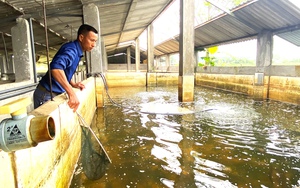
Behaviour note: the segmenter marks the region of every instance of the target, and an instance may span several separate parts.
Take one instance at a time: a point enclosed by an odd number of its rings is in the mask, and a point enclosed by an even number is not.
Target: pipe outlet
[[[12,118],[5,119],[0,122],[0,147],[3,151],[10,152],[31,147],[37,146],[38,143],[54,139],[55,135],[55,124],[53,118],[49,116],[44,116],[36,117],[32,115],[28,116],[26,112],[26,107],[24,111],[24,106],[29,104],[32,102],[27,99],[22,99],[5,105],[0,107],[0,114],[5,112],[11,114]]]

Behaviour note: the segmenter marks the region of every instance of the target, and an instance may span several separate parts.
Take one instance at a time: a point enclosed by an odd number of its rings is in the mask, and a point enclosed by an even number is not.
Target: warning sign
[[[17,124],[14,125],[6,128],[8,129],[6,130],[9,135],[7,139],[8,140],[8,144],[19,143],[25,141],[26,141],[26,136],[22,134],[22,133],[19,128]]]
[[[22,134],[17,125],[14,125],[10,133],[10,136],[13,136]]]

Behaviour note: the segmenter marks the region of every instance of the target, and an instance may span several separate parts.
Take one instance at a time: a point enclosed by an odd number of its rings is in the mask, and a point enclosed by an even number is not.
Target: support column
[[[166,57],[166,65],[167,67],[170,66],[170,54],[167,54]]]
[[[102,50],[102,46],[101,44],[102,42],[100,26],[100,19],[98,7],[95,4],[91,3],[92,4],[83,5],[83,19],[85,24],[88,24],[94,27],[98,32],[98,39],[96,45],[92,51],[91,52],[87,52],[87,54],[91,53],[90,62],[91,60],[90,64],[91,66],[90,68],[90,72],[95,73],[99,72],[103,72]]]
[[[257,42],[257,46],[256,67],[256,72],[254,77],[254,81],[253,98],[256,100],[262,100],[268,97],[267,94],[268,92],[264,93],[264,88],[265,83],[269,84],[264,81],[265,74],[268,73],[270,76],[269,72],[270,68],[269,68],[272,63],[272,59],[273,41],[273,35],[271,31],[263,31],[258,35]]]
[[[107,55],[104,42],[104,37],[101,37],[101,42],[102,56],[103,68],[103,72],[107,72],[108,68],[108,62]]]
[[[139,39],[136,39],[135,44],[135,60],[136,68],[136,72],[139,72],[140,70],[140,46]]]
[[[34,80],[33,68],[32,63],[33,60],[32,55],[32,51],[31,47],[32,45],[31,41],[30,36],[29,24],[27,20],[22,18],[17,18],[16,22],[18,22],[16,26],[12,27],[11,31],[12,33],[12,42],[14,58],[15,76],[15,81],[17,82],[27,80]]]
[[[127,49],[127,72],[130,72],[131,68],[131,50],[129,46]]]
[[[179,47],[180,57],[179,68],[178,91],[178,97],[179,101],[184,102],[190,102],[194,100],[194,11],[190,11],[194,9],[194,0],[180,0],[180,38]]]
[[[166,57],[166,66],[165,64],[166,68],[166,71],[169,72],[170,68],[170,54],[167,54]]]
[[[153,26],[152,23],[149,27],[148,25],[147,34],[147,86],[156,86],[156,73],[154,71],[154,37],[153,30]]]
[[[0,80],[1,78],[1,74],[5,73],[6,70],[5,61],[6,63],[5,58],[4,56],[0,56]]]
[[[83,19],[85,24],[88,24],[94,27],[98,32],[98,39],[96,45],[92,51],[86,53],[88,69],[87,68],[88,73],[96,73],[103,72],[103,68],[102,49],[102,42],[100,26],[100,19],[98,7],[95,4],[91,3],[92,4],[83,5]],[[96,79],[96,99],[97,107],[103,107],[104,105],[104,85],[102,80],[99,76]]]

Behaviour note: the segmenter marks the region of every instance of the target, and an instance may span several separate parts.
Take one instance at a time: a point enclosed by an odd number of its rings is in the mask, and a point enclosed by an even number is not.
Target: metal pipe
[[[47,61],[48,69],[49,81],[50,89],[51,101],[53,101],[52,83],[52,79],[50,66],[49,59],[49,51],[48,34],[47,24],[46,13],[46,9],[45,0],[42,1],[43,8],[44,24],[45,33],[46,47],[46,51]]]
[[[31,44],[32,54],[33,66],[34,82],[37,83],[37,79],[36,64],[35,52],[34,41],[34,36],[33,29],[32,18],[29,18],[29,26],[30,34]]]

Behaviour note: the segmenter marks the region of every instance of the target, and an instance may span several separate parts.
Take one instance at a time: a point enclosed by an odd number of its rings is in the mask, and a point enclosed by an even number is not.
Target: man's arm
[[[76,111],[80,103],[74,91],[73,90],[72,85],[68,82],[66,77],[64,71],[60,69],[53,69],[52,68],[51,73],[53,77],[65,90],[69,98],[68,104],[71,109],[73,109],[74,113]]]

